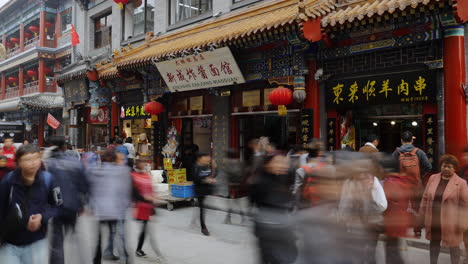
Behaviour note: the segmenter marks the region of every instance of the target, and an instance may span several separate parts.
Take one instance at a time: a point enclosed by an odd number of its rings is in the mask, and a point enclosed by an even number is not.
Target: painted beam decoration
[[[196,55],[192,55],[167,61],[156,63],[157,67],[169,89],[173,92],[178,91],[185,91],[224,86],[236,84],[245,83],[245,80],[229,48],[225,47],[211,51],[203,52]]]
[[[430,71],[418,71],[412,72],[363,77],[344,79],[331,80],[327,82],[326,91],[326,105],[331,108],[348,107],[363,105],[414,103],[420,103],[435,102],[436,86],[436,74]]]

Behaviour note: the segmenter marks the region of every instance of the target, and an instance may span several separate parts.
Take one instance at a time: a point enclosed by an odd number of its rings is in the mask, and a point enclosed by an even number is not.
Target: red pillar
[[[38,134],[37,136],[39,144],[39,147],[42,147],[44,144],[44,125],[45,119],[43,114],[40,114],[39,119],[38,130]]]
[[[2,100],[5,99],[6,85],[6,76],[3,74],[2,73],[1,80],[1,98]]]
[[[46,19],[46,13],[45,11],[41,11],[40,14],[40,25],[39,23],[40,31],[40,39],[39,43],[40,47],[45,47],[46,39],[45,25]]]
[[[39,83],[39,92],[42,93],[44,92],[46,83],[45,84],[46,79],[45,74],[44,68],[45,70],[45,63],[44,59],[40,58],[39,61],[38,79]]]
[[[306,87],[306,98],[304,102],[304,108],[308,108],[313,109],[313,138],[320,138],[320,92],[319,83],[314,76],[317,69],[317,65],[316,61],[308,61],[308,67],[309,73],[307,78]]]
[[[119,117],[120,115],[119,106],[116,102],[112,101],[111,118],[111,127],[112,125],[111,132],[111,136],[112,138],[116,136],[114,128],[119,126]],[[114,96],[117,97],[118,95],[118,93],[112,93],[113,98]]]
[[[19,96],[23,96],[24,86],[24,71],[23,66],[20,66],[19,69],[18,80],[19,78],[19,86],[18,84],[19,90]]]
[[[20,25],[20,52],[23,52],[24,50],[24,41],[25,43],[24,38],[25,38],[24,33],[24,25],[22,22]]]
[[[55,47],[58,47],[58,37],[59,39],[62,35],[61,22],[61,15],[59,12],[56,16],[55,29],[55,38],[54,36]]]
[[[466,69],[464,49],[464,27],[460,25],[445,27],[444,34],[444,93],[445,115],[445,153],[455,155],[459,160],[462,156],[463,147],[467,145],[466,107],[465,95],[461,84],[466,84]]]

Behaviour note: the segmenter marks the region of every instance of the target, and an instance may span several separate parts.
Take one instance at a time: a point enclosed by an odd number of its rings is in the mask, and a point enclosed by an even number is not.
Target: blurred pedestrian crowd
[[[241,156],[237,150],[228,150],[224,158],[217,160],[193,147],[184,162],[194,183],[198,209],[192,221],[199,219],[201,233],[206,236],[211,235],[205,220],[206,195],[215,195],[227,198],[225,224],[232,224],[231,214],[240,212],[243,222],[252,221],[261,264],[312,263],[349,264],[376,263],[376,248],[379,240],[384,239],[386,264],[405,263],[401,254],[401,240],[407,238],[420,238],[423,230],[430,243],[428,259],[431,264],[437,263],[441,247],[449,248],[452,264],[460,263],[462,241],[468,246],[468,170],[468,147],[461,161],[450,153],[442,156],[437,168],[433,168],[425,152],[414,146],[411,132],[406,131],[401,134],[401,146],[392,153],[386,154],[378,151],[379,137],[371,135],[359,152],[344,150],[329,152],[325,150],[322,142],[316,139],[305,145],[295,146],[286,151],[277,149],[267,138],[254,139],[249,144],[247,154]],[[81,155],[60,136],[49,139],[50,146],[42,150],[33,144],[25,144],[16,150],[11,139],[5,139],[0,154],[0,263],[17,264],[65,263],[64,242],[65,235],[77,233],[77,219],[84,214],[91,214],[95,217],[98,231],[92,259],[81,259],[78,263],[101,263],[102,259],[132,263],[134,257],[145,257],[146,253],[142,250],[146,237],[150,238],[152,248],[156,254],[158,264],[167,262],[155,244],[154,233],[148,224],[154,214],[158,200],[148,162],[137,158],[131,139],[119,140],[100,153],[94,148]],[[129,252],[125,219],[130,207],[133,218],[142,224],[135,252]],[[248,197],[251,205],[247,210],[238,204],[239,197]]]

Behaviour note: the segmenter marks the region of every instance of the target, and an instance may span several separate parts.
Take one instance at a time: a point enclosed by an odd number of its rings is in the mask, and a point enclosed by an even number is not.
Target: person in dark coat
[[[276,263],[281,264],[292,263],[297,259],[298,251],[296,244],[296,238],[293,231],[293,225],[289,213],[292,206],[293,197],[290,191],[291,187],[294,183],[294,179],[289,172],[289,165],[287,156],[277,153],[272,153],[266,157],[260,169],[257,182],[253,184],[252,189],[258,210],[254,216],[254,232],[257,237],[261,260],[261,264],[267,264]]]
[[[193,173],[195,188],[195,193],[197,197],[200,210],[200,216],[201,232],[206,236],[210,235],[205,223],[204,210],[204,205],[205,197],[213,193],[213,187],[216,182],[211,166],[216,164],[212,163],[211,155],[205,153],[201,153],[197,155],[197,160],[193,168]]]

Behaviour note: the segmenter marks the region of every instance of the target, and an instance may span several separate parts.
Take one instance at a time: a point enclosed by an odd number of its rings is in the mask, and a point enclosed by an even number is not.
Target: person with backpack
[[[84,199],[87,194],[88,186],[83,165],[75,156],[71,156],[67,154],[67,145],[64,137],[54,136],[49,141],[54,148],[49,158],[43,161],[47,171],[54,175],[56,184],[62,189],[63,199],[63,203],[59,210],[58,215],[53,219],[51,245],[50,264],[61,264],[65,263],[64,250],[64,235],[69,231],[75,232],[75,227],[78,215],[83,208],[84,203]]]
[[[0,183],[0,263],[41,264],[47,263],[48,255],[48,249],[46,235],[49,220],[58,215],[58,207],[62,206],[63,202],[61,190],[50,173],[40,169],[42,164],[41,160],[40,149],[34,145],[27,145],[20,148],[16,153],[18,169],[8,174]]]
[[[413,134],[409,131],[402,132],[401,138],[402,146],[396,149],[392,156],[399,159],[400,171],[401,174],[409,178],[409,181],[412,187],[412,195],[410,207],[415,219],[419,208],[419,206],[423,189],[422,184],[424,175],[432,170],[432,166],[426,154],[423,150],[417,148],[413,145],[414,139]],[[421,232],[418,226],[415,226],[414,231],[416,237],[420,237]],[[416,224],[416,219],[413,220],[414,224]]]

